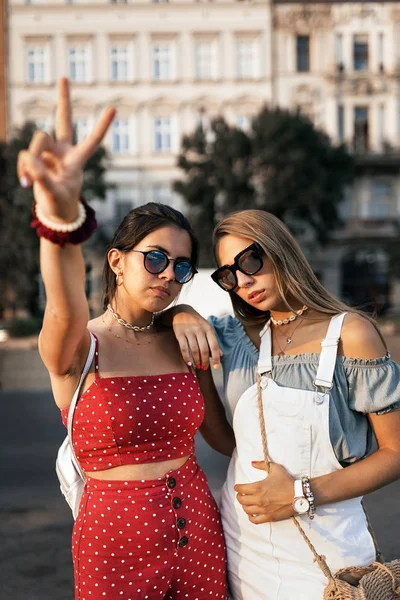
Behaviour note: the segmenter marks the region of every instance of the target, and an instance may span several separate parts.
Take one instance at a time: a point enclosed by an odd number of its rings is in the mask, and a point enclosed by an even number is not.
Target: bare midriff
[[[86,476],[93,478],[105,480],[150,480],[160,478],[170,471],[178,469],[184,465],[189,458],[189,456],[181,457],[172,460],[138,464],[132,465],[122,465],[108,469],[99,471],[86,471]]]

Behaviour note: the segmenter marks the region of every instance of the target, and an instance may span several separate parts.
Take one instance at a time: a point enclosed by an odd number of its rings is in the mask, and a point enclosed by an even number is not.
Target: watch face
[[[304,497],[297,497],[299,498],[295,498],[293,503],[293,507],[296,513],[300,514],[304,514],[307,513],[310,507],[309,501]]]

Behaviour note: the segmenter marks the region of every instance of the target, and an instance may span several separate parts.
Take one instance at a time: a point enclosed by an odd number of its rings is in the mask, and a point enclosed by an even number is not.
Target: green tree
[[[5,308],[11,308],[15,310],[21,308],[27,309],[31,315],[38,315],[39,270],[38,266],[39,256],[39,243],[36,233],[30,226],[32,215],[33,194],[31,189],[23,189],[19,184],[16,169],[18,153],[28,147],[36,127],[35,123],[27,122],[21,128],[16,130],[9,142],[0,144],[0,225],[1,229],[0,238],[0,287],[2,291],[0,298],[0,318]],[[83,189],[83,195],[87,201],[96,198],[104,199],[108,188],[111,184],[106,183],[105,178],[108,156],[105,148],[99,148],[86,164]]]
[[[223,118],[214,119],[206,131],[201,124],[193,134],[183,137],[178,166],[184,171],[184,179],[174,182],[174,189],[182,195],[189,207],[189,212],[201,240],[210,240],[213,227],[220,218],[232,211],[247,208],[261,208],[271,212],[286,222],[295,234],[307,229],[312,231],[318,244],[327,242],[329,233],[340,224],[338,206],[343,198],[344,187],[353,180],[353,159],[344,146],[334,146],[326,134],[316,129],[306,117],[283,110],[263,108],[255,118],[248,133],[228,125]],[[212,265],[211,243],[203,246],[202,265]]]

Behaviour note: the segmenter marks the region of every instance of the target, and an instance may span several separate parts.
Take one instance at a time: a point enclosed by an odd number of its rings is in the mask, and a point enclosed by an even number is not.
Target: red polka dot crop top
[[[102,470],[121,465],[149,463],[155,461],[164,461],[194,454],[194,436],[204,419],[204,401],[195,375],[190,372],[182,372],[145,376],[136,376],[100,377],[98,364],[99,346],[96,337],[95,368],[95,380],[79,399],[73,417],[72,436],[75,453],[83,470],[90,471]],[[64,425],[67,426],[69,406],[61,411]]]

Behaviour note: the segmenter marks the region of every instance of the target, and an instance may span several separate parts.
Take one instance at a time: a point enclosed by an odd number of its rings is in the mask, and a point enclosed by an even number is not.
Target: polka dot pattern
[[[98,349],[96,349],[95,365],[96,379],[79,400],[74,413],[72,434],[75,453],[83,469],[87,471],[103,470],[121,465],[171,460],[194,453],[194,436],[204,419],[204,403],[196,377],[192,372],[183,372],[145,376],[108,377],[100,378],[98,372]],[[63,422],[67,426],[68,408],[62,411]]]
[[[149,481],[113,481],[88,478],[73,532],[73,555],[75,574],[75,600],[100,600],[105,598],[112,600],[181,600],[227,599],[225,547],[219,512],[208,486],[205,476],[192,455],[180,469],[167,473],[163,478]]]

